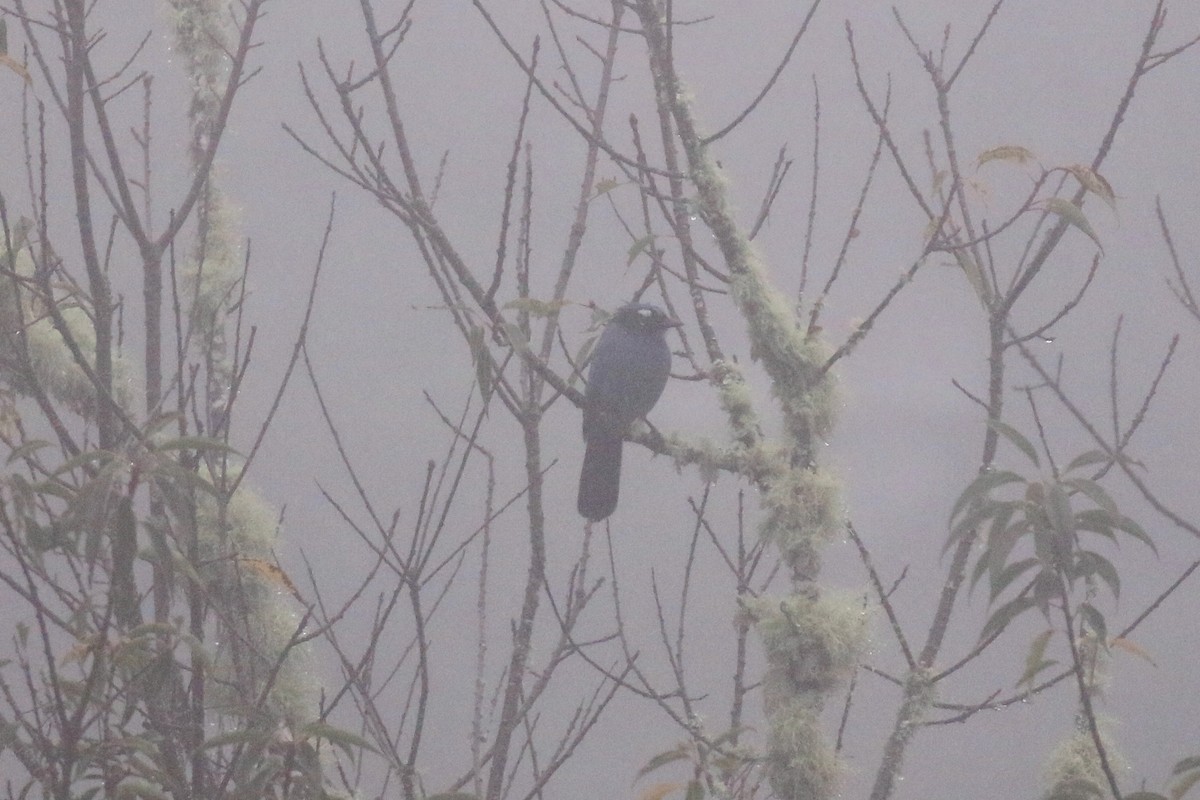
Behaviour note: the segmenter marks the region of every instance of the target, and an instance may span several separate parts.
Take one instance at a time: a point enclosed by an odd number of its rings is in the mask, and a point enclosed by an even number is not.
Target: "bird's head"
[[[671,317],[664,311],[655,305],[643,303],[632,303],[621,307],[614,313],[610,323],[619,325],[627,330],[644,333],[661,332],[673,327],[681,326],[681,322]]]

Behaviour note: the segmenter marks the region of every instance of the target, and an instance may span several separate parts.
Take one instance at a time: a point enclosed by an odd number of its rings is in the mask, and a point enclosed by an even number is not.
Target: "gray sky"
[[[457,409],[468,381],[466,347],[448,339],[445,315],[421,307],[438,301],[403,232],[366,198],[345,188],[282,139],[280,121],[313,132],[312,116],[302,107],[293,59],[313,66],[313,36],[322,36],[337,65],[366,58],[354,9],[324,2],[301,14],[275,14],[266,28],[268,68],[241,109],[226,153],[232,192],[244,202],[256,253],[253,303],[265,335],[257,376],[263,397],[292,335],[331,187],[340,190],[337,225],[311,345],[349,445],[377,496],[410,515],[425,462],[446,442],[419,392]],[[850,513],[888,579],[910,568],[895,601],[913,637],[922,638],[946,565],[939,559],[949,507],[975,467],[981,443],[980,414],[950,383],[984,390],[984,340],[979,310],[959,272],[932,260],[853,357],[844,362],[845,407],[828,455],[844,477]],[[1125,415],[1147,385],[1172,333],[1185,335],[1175,366],[1135,451],[1175,506],[1194,519],[1200,508],[1195,492],[1197,333],[1163,285],[1169,267],[1153,215],[1154,196],[1161,195],[1183,253],[1196,252],[1197,168],[1191,145],[1200,98],[1194,54],[1165,67],[1143,82],[1104,173],[1120,198],[1116,215],[1094,201],[1086,210],[1106,250],[1096,288],[1042,353],[1049,361],[1064,353],[1067,382],[1099,414],[1106,407],[1110,334],[1118,314],[1126,314],[1122,358]],[[852,86],[842,21],[853,22],[867,80],[877,99],[892,76],[894,134],[927,181],[919,137],[935,120],[927,77],[886,9],[873,3],[826,2],[793,61],[759,112],[715,148],[747,222],[756,210],[779,146],[788,145],[793,171],[758,244],[780,284],[795,290],[807,206],[814,74],[822,97],[821,189],[811,269],[821,281],[838,250],[874,144],[873,128]],[[954,112],[962,160],[1002,143],[1026,146],[1047,166],[1089,161],[1128,79],[1146,24],[1146,9],[1077,3],[1012,3],[1003,10],[956,91]],[[406,119],[426,181],[450,151],[438,211],[461,247],[483,273],[494,252],[500,193],[523,78],[467,4],[417,4],[416,22],[398,62]],[[1072,692],[1063,688],[1025,706],[922,732],[910,753],[899,797],[956,796],[1003,798],[1036,794],[1044,754],[1071,729]],[[1157,784],[1195,736],[1197,684],[1183,653],[1197,645],[1194,626],[1179,623],[1196,596],[1187,586],[1134,637],[1159,666],[1119,652],[1106,711],[1119,720],[1118,742],[1132,764],[1126,785]],[[678,16],[713,14],[715,20],[679,30],[676,55],[705,125],[725,124],[759,88],[792,36],[798,11],[789,3],[677,3]],[[257,478],[268,497],[287,504],[287,553],[301,546],[333,577],[360,562],[313,484],[346,490],[326,437],[310,434],[316,419],[307,391],[291,393]],[[620,512],[612,521],[629,604],[646,604],[651,566],[660,580],[677,581],[689,527],[684,497],[701,487],[693,469],[676,478],[669,464],[630,447]],[[919,252],[922,223],[886,158],[823,322],[830,338],[840,342]],[[606,722],[558,787],[593,796],[625,795],[635,767],[680,738],[660,713],[627,701]],[[535,260],[553,269],[570,220],[581,146],[551,110],[537,102],[530,122],[537,186]],[[566,558],[582,531],[572,508],[579,449],[576,412],[559,403],[547,423],[547,457],[561,459],[549,476],[552,561]],[[1156,536],[1163,558],[1157,561],[1127,544],[1124,593],[1111,618],[1125,624],[1196,552],[1195,543],[1137,504],[1130,508]],[[865,793],[895,713],[896,691],[866,674],[861,677],[847,736],[847,798]],[[605,208],[594,209],[579,282],[568,297],[612,307],[626,297],[636,279],[624,266],[629,242]],[[1021,671],[1026,644],[1042,626],[1033,618],[984,664],[944,689],[943,700],[969,703],[1011,688]],[[703,643],[728,631],[732,606],[727,589],[695,601],[695,666],[719,716],[728,664]],[[931,48],[952,22],[951,58],[987,12],[984,4],[909,3],[899,6],[915,37]],[[721,437],[722,420],[703,384],[673,382],[652,417],[661,426]],[[1073,231],[1026,312],[1030,320],[1070,298],[1095,249]],[[625,115],[635,110],[650,127],[641,43],[628,38],[609,136],[628,147]],[[1025,193],[1031,169],[995,163],[977,171],[981,202],[994,219]],[[827,582],[860,592],[867,582],[850,546],[834,545],[828,553]],[[543,27],[532,3],[494,9],[509,35],[524,47]],[[961,607],[946,659],[968,649],[986,610],[982,592]],[[898,675],[902,662],[881,618],[875,624],[871,662]],[[1200,13],[1181,4],[1170,9],[1168,46],[1200,31]],[[496,545],[523,572],[519,517]],[[1055,445],[1069,456],[1089,445],[1076,426],[1055,429]],[[727,477],[717,486],[717,518],[729,526],[735,486]],[[511,427],[498,421],[487,441],[503,455],[515,444]],[[639,642],[661,665],[652,628],[644,628]],[[587,315],[569,312],[568,329],[582,333]],[[1029,422],[1018,395],[1010,395],[1015,421]],[[735,332],[741,325],[725,310],[717,314]],[[1010,450],[1001,461],[1023,467]],[[710,552],[701,564],[719,571]]]
[[[333,190],[338,211],[310,335],[310,352],[347,447],[374,502],[411,524],[428,459],[439,459],[449,438],[421,393],[456,414],[471,383],[470,361],[406,232],[369,197],[338,180],[285,136],[283,122],[320,143],[320,129],[305,102],[296,64],[302,61],[326,103],[331,97],[316,58],[319,36],[337,69],[368,60],[357,2],[324,1],[271,6],[256,56],[264,71],[244,89],[222,152],[220,173],[254,244],[247,315],[260,331],[235,433],[249,439],[270,403],[294,341]],[[840,370],[845,406],[824,456],[845,480],[847,509],[887,582],[909,571],[893,599],[910,636],[922,640],[946,570],[940,554],[951,504],[978,468],[983,415],[950,381],[982,394],[986,387],[986,322],[960,271],[933,257]],[[1200,117],[1200,54],[1189,53],[1146,76],[1103,172],[1118,196],[1116,213],[1092,200],[1085,211],[1105,249],[1096,285],[1040,352],[1047,364],[1063,355],[1064,384],[1107,425],[1110,337],[1123,313],[1121,414],[1132,415],[1174,333],[1183,337],[1171,371],[1133,448],[1158,492],[1190,521],[1199,518],[1196,398],[1200,333],[1164,285],[1170,267],[1153,212],[1160,195],[1185,264],[1200,250],[1200,171],[1193,142]],[[852,22],[867,84],[877,101],[892,78],[891,131],[927,187],[921,132],[936,125],[933,90],[887,7],[853,0],[825,0],[791,64],[757,112],[715,147],[745,223],[752,222],[780,146],[796,161],[757,245],[780,286],[796,291],[811,177],[814,75],[821,97],[820,187],[809,281],[823,282],[842,242],[875,142],[873,127],[854,89],[843,22]],[[1148,22],[1146,5],[1009,0],[954,91],[958,152],[964,164],[997,145],[1024,145],[1046,166],[1089,163],[1128,80]],[[448,151],[437,213],[478,276],[493,264],[503,181],[525,79],[469,3],[424,1],[395,64],[402,106],[423,180],[430,182]],[[318,485],[354,507],[351,488],[302,373],[294,381],[251,478],[264,497],[286,510],[282,562],[300,576],[303,550],[332,596],[344,595],[370,558],[320,495]],[[1132,637],[1157,664],[1118,651],[1105,707],[1130,766],[1124,786],[1160,788],[1174,760],[1192,753],[1200,704],[1193,664],[1200,642],[1189,616],[1198,590],[1187,584]],[[1074,694],[1066,684],[1026,705],[923,731],[910,750],[898,797],[1032,797],[1047,749],[1071,730]],[[611,525],[632,634],[652,672],[666,675],[653,624],[650,574],[676,592],[692,526],[686,500],[703,490],[700,476],[627,445],[621,505]],[[676,31],[676,55],[700,120],[711,131],[734,117],[762,86],[794,34],[800,6],[782,2],[676,2],[677,16],[714,18]],[[921,251],[924,222],[885,153],[843,271],[822,315],[827,337],[840,344]],[[624,697],[559,779],[551,796],[625,797],[637,767],[682,735],[649,704]],[[583,144],[546,103],[535,100],[528,133],[535,161],[534,281],[548,294],[573,214]],[[1106,605],[1111,627],[1123,627],[1194,558],[1198,546],[1115,480],[1112,494],[1156,538],[1161,559],[1124,543],[1121,600]],[[691,667],[714,721],[724,716],[730,663],[721,639],[731,631],[732,589],[711,547],[699,556],[700,583],[691,606]],[[581,449],[578,410],[559,401],[546,419],[551,584],[560,588],[584,530],[573,505]],[[644,272],[625,267],[630,241],[605,203],[595,203],[571,300],[612,307],[626,300]],[[846,735],[846,798],[867,794],[899,694],[878,677],[862,674]],[[497,678],[527,559],[520,508],[495,527],[491,678]],[[944,687],[941,700],[968,703],[1012,689],[1041,618],[1030,618],[985,660]],[[440,672],[435,690],[457,695],[469,690],[473,591],[468,580],[448,601],[435,642]],[[1018,318],[1033,326],[1072,297],[1097,248],[1072,230]],[[727,435],[713,393],[701,382],[672,381],[651,418],[660,428],[720,439]],[[948,22],[953,61],[987,13],[987,3],[913,2],[897,6],[921,45],[935,49]],[[628,151],[628,114],[638,113],[645,133],[654,128],[641,41],[626,35],[607,136]],[[997,163],[972,171],[975,207],[996,220],[1024,196],[1035,167]],[[499,497],[521,488],[519,432],[497,408],[481,441],[499,458]],[[546,30],[536,3],[485,3],[522,49]],[[857,594],[869,585],[852,545],[831,545],[823,580]],[[959,605],[945,662],[970,649],[987,610],[983,591]],[[713,313],[753,379],[763,412],[770,408],[765,377],[751,364],[741,324],[727,304]],[[1161,42],[1171,48],[1200,33],[1200,7],[1172,5]],[[436,719],[433,736],[465,756],[466,705],[449,704]],[[1091,444],[1046,397],[1056,452],[1068,459]],[[899,676],[903,663],[882,615],[876,616],[869,662]],[[726,475],[713,490],[714,523],[731,535],[739,485]],[[581,670],[550,702],[566,710],[596,677]],[[164,99],[158,140],[165,159],[180,131]],[[578,307],[564,312],[571,347],[582,342],[590,315]],[[431,791],[462,770],[459,757],[424,776]],[[6,197],[22,190],[18,164],[9,160],[0,175]],[[594,60],[566,34],[562,38],[592,84]],[[1011,263],[1025,239],[1015,235],[997,243],[997,260]],[[1032,432],[1022,397],[1011,392],[1012,424]],[[560,81],[557,55],[544,39],[541,70]],[[563,31],[601,41],[595,28],[563,21]],[[614,193],[624,213],[637,215],[633,189]],[[114,21],[114,39],[139,39],[144,28],[127,30]],[[5,143],[19,140],[12,118],[0,128]],[[595,0],[576,5],[604,15],[609,4]],[[1019,366],[1009,374],[1013,386],[1032,380]],[[1025,467],[1008,447],[1002,465]],[[159,37],[146,58],[163,57]]]

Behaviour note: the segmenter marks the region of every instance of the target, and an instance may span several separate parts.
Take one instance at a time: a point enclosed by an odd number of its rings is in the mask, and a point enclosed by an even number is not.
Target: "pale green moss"
[[[834,796],[840,775],[838,760],[822,730],[818,714],[802,702],[793,701],[771,716],[765,767],[774,795],[782,800],[809,800]]]
[[[904,690],[904,700],[898,713],[898,725],[885,753],[880,769],[894,776],[898,776],[902,765],[902,754],[906,751],[908,743],[925,718],[936,699],[936,688],[931,679],[933,673],[927,668],[918,667],[911,671],[906,680]]]
[[[86,419],[94,419],[97,411],[96,386],[76,360],[67,343],[44,308],[33,300],[33,293],[27,289],[18,290],[14,277],[0,278],[0,368],[6,381],[17,392],[29,395],[37,385],[50,397]],[[92,368],[95,364],[95,331],[90,317],[83,308],[60,301],[59,312],[68,333]],[[112,356],[112,393],[117,405],[126,410],[131,409],[135,393],[135,384],[128,361],[115,352]],[[32,278],[35,265],[27,250],[20,250],[14,259],[17,274],[24,278]],[[27,348],[30,373],[24,370],[20,347]]]
[[[283,575],[273,567],[278,522],[276,511],[244,483],[222,506],[213,496],[197,493],[197,531],[202,553],[203,575],[223,625],[217,663],[227,674],[228,693],[220,699],[235,713],[244,713],[271,680],[267,710],[290,723],[314,720],[318,694],[308,648],[291,648],[277,672],[275,667],[299,624]],[[193,352],[207,365],[209,389],[216,396],[228,390],[234,367],[226,334],[230,313],[240,298],[243,261],[238,211],[219,189],[219,169],[204,162],[230,72],[234,33],[224,0],[170,0],[174,47],[192,84],[191,124],[193,169],[210,168],[204,194],[196,210],[202,238],[195,244],[189,261],[182,270],[181,297],[188,318]]]
[[[768,713],[786,702],[788,697],[807,692],[821,694],[827,693],[850,675],[858,662],[867,640],[867,617],[861,598],[828,594],[816,599],[796,594],[783,598],[765,597],[747,601],[742,608],[754,623],[763,646],[776,688],[783,692],[776,696],[773,691],[763,691]]]
[[[221,336],[228,309],[239,300],[239,282],[241,275],[243,256],[236,233],[236,211],[225,198],[213,189],[208,200],[204,247],[198,247],[196,260],[183,270],[184,299],[191,303],[191,316],[203,346],[206,341]],[[204,261],[197,260],[202,252]]]
[[[717,388],[721,405],[727,416],[734,440],[744,446],[750,446],[760,438],[760,427],[757,415],[754,410],[753,399],[748,385],[740,369],[736,364],[726,361],[718,361],[713,363],[710,369],[712,383]]]
[[[1045,770],[1045,780],[1049,787],[1043,800],[1088,800],[1109,796],[1108,783],[1090,732],[1081,728],[1058,744],[1049,757]],[[1107,724],[1101,727],[1101,738],[1111,767],[1116,771],[1123,771],[1127,766],[1114,747],[1106,730]]]
[[[234,628],[222,634],[215,665],[218,674],[226,673],[228,691],[215,697],[215,704],[241,710],[247,699],[255,699],[271,678],[277,659],[296,632],[300,619],[291,607],[291,599],[282,574],[275,569],[273,552],[277,539],[277,512],[243,483],[228,501],[222,516],[217,500],[204,492],[198,495],[196,516],[204,577],[215,603],[221,607],[225,626]],[[310,649],[305,646],[293,648],[275,675],[268,697],[268,707],[277,715],[294,723],[314,719],[317,686]]]
[[[761,360],[772,379],[772,389],[780,403],[790,432],[800,447],[811,447],[811,438],[827,436],[836,420],[839,397],[832,373],[821,371],[832,350],[817,336],[806,336],[796,324],[791,302],[771,286],[757,257],[749,252],[744,271],[735,275],[731,283],[732,293],[747,320],[754,349],[751,354]]]
[[[841,497],[841,482],[831,473],[823,469],[790,468],[774,475],[762,498],[764,516],[759,527],[760,537],[776,545],[789,564],[819,545],[832,541],[842,534],[845,524],[844,508]]]
[[[734,218],[723,174],[697,137],[688,96],[668,76],[659,89],[674,105],[697,195],[697,209],[715,236],[731,275],[730,294],[747,323],[752,358],[760,362],[769,376],[784,419],[785,439],[780,446],[765,446],[749,389],[735,364],[716,362],[711,372],[738,448],[733,455],[737,470],[762,489],[760,536],[780,549],[797,591],[787,598],[748,601],[743,609],[756,623],[768,659],[763,691],[770,728],[766,769],[775,795],[786,800],[826,800],[834,794],[838,770],[835,756],[820,727],[819,714],[825,695],[854,667],[865,641],[865,620],[861,602],[820,598],[815,581],[819,571],[819,546],[840,537],[845,526],[840,483],[817,465],[816,449],[834,426],[839,399],[834,377],[824,369],[832,350],[817,336],[807,336],[798,325],[791,301],[771,284],[768,271]],[[920,708],[909,709],[915,721],[930,701],[932,690],[924,673],[916,673],[921,684],[908,694]],[[647,32],[652,51],[662,49],[652,25]]]

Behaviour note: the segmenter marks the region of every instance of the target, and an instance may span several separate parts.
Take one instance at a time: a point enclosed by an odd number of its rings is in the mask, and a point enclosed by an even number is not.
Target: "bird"
[[[610,318],[595,347],[588,372],[582,423],[585,451],[580,477],[577,505],[580,515],[590,521],[604,520],[614,512],[618,498],[623,439],[630,424],[644,417],[659,399],[669,375],[672,354],[664,336],[668,330],[681,324],[656,305],[632,302],[621,307]]]

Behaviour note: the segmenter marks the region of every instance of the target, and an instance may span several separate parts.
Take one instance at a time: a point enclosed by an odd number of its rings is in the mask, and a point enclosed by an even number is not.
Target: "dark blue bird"
[[[607,324],[593,352],[588,374],[583,413],[583,431],[586,447],[580,478],[577,506],[580,515],[591,521],[603,520],[614,511],[618,499],[623,438],[630,424],[644,417],[652,408],[662,393],[669,374],[671,354],[664,335],[667,330],[681,324],[654,305],[635,303],[619,308]]]

